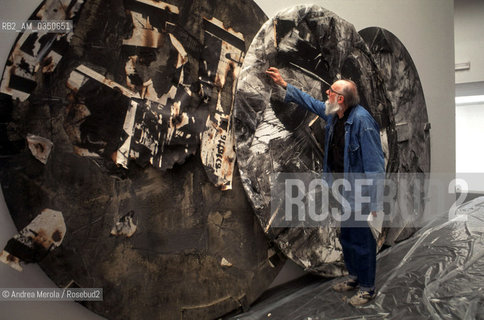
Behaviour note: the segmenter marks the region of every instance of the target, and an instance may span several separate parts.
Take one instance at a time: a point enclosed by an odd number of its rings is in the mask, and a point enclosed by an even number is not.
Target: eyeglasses
[[[330,87],[329,87],[328,91],[329,89],[329,91],[339,95],[344,96],[343,94],[339,92],[334,90]]]

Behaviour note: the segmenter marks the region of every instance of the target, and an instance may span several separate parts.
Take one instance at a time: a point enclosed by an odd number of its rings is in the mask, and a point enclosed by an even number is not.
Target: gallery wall
[[[455,71],[456,91],[456,97],[479,96],[484,96],[484,61],[481,54],[484,49],[484,40],[482,36],[484,32],[484,24],[482,24],[482,17],[484,13],[484,2],[479,0],[459,0],[454,2],[455,14],[455,64],[469,63],[469,69]],[[483,155],[482,151],[474,146],[473,141],[481,141],[484,137],[484,133],[482,129],[482,122],[484,118],[484,101],[480,100],[473,103],[457,103],[456,108],[456,168],[457,176],[466,180],[468,184],[469,198],[484,195],[484,165],[481,160]]]
[[[398,37],[406,47],[412,57],[420,76],[426,101],[429,119],[431,123],[431,171],[437,173],[455,173],[455,115],[454,90],[454,2],[450,0],[363,0],[332,0],[322,1],[311,1],[331,10],[348,21],[354,24],[357,30],[372,26],[382,27],[390,31]],[[36,313],[37,319],[55,319],[56,308],[66,308],[62,313],[75,313],[82,312],[82,318],[99,318],[76,304],[68,304],[48,305],[40,303],[33,304],[15,303],[9,309],[17,318]],[[27,266],[23,273],[19,273],[2,264],[0,268],[0,287],[16,286],[48,286],[49,281],[37,266]],[[2,0],[0,7],[0,18],[4,19],[19,20],[26,19],[41,1],[35,0]],[[4,245],[16,231],[1,196],[0,217],[0,245]],[[284,8],[309,2],[292,0],[259,0],[255,1],[269,17]],[[9,51],[17,34],[4,32],[0,36],[0,65],[3,69]]]
[[[482,36],[484,32],[484,25],[482,19],[484,12],[484,2],[479,0],[455,0],[455,13],[454,17],[455,21],[455,60],[456,64],[470,62],[470,70],[457,71],[455,75],[455,80],[456,84],[460,84],[484,81],[484,61],[482,58],[482,53],[484,49],[484,40]]]

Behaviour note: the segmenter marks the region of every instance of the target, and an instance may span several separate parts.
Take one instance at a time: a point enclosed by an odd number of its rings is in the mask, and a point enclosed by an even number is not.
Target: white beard
[[[337,113],[340,109],[340,108],[339,104],[335,102],[333,103],[330,102],[329,99],[325,101],[326,108],[325,109],[325,115],[333,115]]]

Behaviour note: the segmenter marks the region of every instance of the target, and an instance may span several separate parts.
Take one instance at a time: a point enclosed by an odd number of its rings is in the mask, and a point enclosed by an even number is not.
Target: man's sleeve
[[[325,120],[327,120],[327,116],[325,114],[325,103],[314,98],[308,94],[300,90],[287,83],[286,94],[284,102],[288,103],[289,102],[294,102],[301,106],[306,108],[310,111],[318,115]]]
[[[383,193],[385,173],[385,163],[384,156],[381,144],[380,132],[378,126],[374,120],[365,119],[360,132],[362,158],[363,162],[363,168],[365,173],[365,177],[373,182],[372,187],[370,192],[371,196],[371,211],[383,211]]]

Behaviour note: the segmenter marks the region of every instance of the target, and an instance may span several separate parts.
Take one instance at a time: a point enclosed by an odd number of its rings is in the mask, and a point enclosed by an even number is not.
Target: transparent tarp
[[[445,213],[420,230],[411,238],[383,251],[378,257],[376,286],[378,291],[376,298],[367,305],[356,308],[344,302],[345,297],[350,297],[352,293],[345,294],[334,292],[331,287],[335,280],[316,282],[276,301],[261,302],[246,313],[235,317],[235,319],[357,319],[484,319],[484,197],[480,197],[458,207],[454,218],[449,220],[449,215]]]

